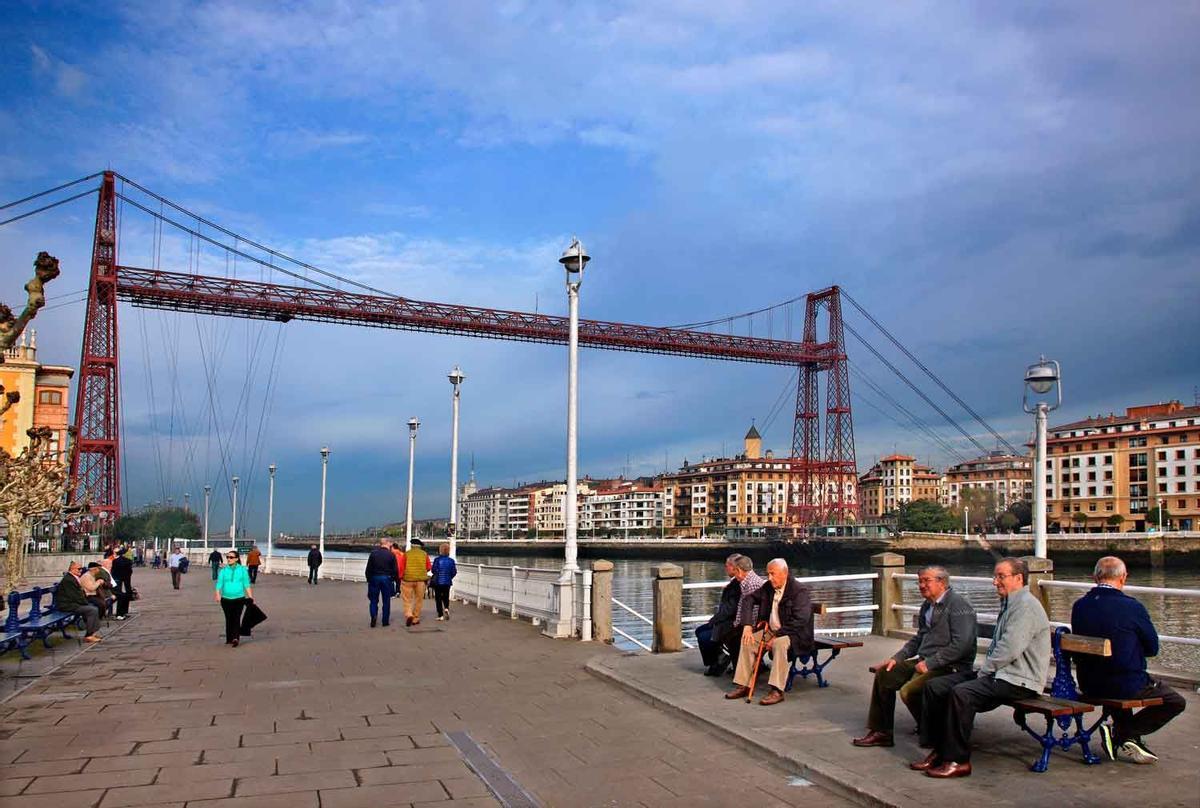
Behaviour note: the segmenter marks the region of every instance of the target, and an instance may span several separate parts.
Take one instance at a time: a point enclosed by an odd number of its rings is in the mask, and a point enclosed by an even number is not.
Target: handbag
[[[241,636],[250,636],[253,628],[267,620],[267,616],[259,606],[251,599],[247,604],[244,611],[239,632]]]

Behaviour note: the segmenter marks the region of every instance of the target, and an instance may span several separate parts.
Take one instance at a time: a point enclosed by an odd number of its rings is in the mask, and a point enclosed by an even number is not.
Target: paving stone
[[[100,808],[120,808],[124,806],[150,805],[167,802],[189,802],[195,800],[212,799],[231,796],[233,787],[233,779],[115,788],[109,789],[105,794]]]
[[[3,804],[5,808],[64,808],[64,797],[60,794],[40,794],[37,795],[6,797]],[[94,808],[100,801],[105,792],[101,790],[70,792],[70,808]]]
[[[414,735],[411,736],[414,746],[421,748],[429,748],[443,746],[450,746],[449,742],[443,734],[439,732],[430,734]]]
[[[392,765],[401,766],[456,760],[460,757],[458,751],[452,747],[436,747],[425,749],[417,749],[393,751],[388,751],[387,756]]]
[[[20,763],[89,757],[96,758],[128,755],[133,751],[135,744],[131,742],[111,744],[95,744],[83,745],[77,744],[27,751],[15,761]]]
[[[157,769],[137,769],[139,770],[110,771],[54,776],[37,777],[25,793],[51,793],[77,791],[99,788],[111,788],[125,786],[147,785],[155,781]]]
[[[35,777],[45,775],[72,774],[82,771],[88,762],[85,757],[72,760],[61,760],[0,766],[0,778]]]
[[[10,796],[18,794],[34,780],[30,777],[22,778],[8,778],[0,780],[0,796]]]
[[[498,808],[502,804],[492,796],[480,796],[446,801],[430,802],[416,802],[412,803],[413,808]]]
[[[211,749],[205,749],[202,754],[204,763],[218,763],[260,761],[273,761],[284,757],[307,756],[312,755],[308,744],[287,744],[289,745],[263,746],[251,748],[231,747]]]
[[[158,784],[191,782],[229,778],[268,776],[275,774],[275,760],[268,761],[251,761],[239,763],[220,763],[162,768],[154,782]]]
[[[308,792],[290,792],[286,793],[212,800],[194,800],[187,803],[187,808],[321,808],[317,791]]]
[[[318,755],[290,755],[279,758],[277,771],[279,775],[340,769],[365,769],[390,765],[388,756],[381,752],[357,752],[343,755],[330,753]]]
[[[450,794],[452,799],[458,800],[474,797],[488,797],[490,793],[486,785],[475,776],[468,776],[449,778],[439,776],[438,779]]]
[[[473,773],[463,761],[448,761],[437,763],[362,769],[357,772],[362,785],[380,785],[394,783],[416,782],[424,780],[454,780],[474,777]]]
[[[399,751],[413,749],[414,745],[410,737],[406,735],[373,738],[319,742],[312,743],[311,747],[314,754],[346,754],[362,751]]]
[[[131,755],[120,757],[96,758],[90,761],[83,769],[84,773],[97,772],[106,772],[139,769],[156,769],[175,766],[189,766],[198,762],[200,758],[200,752],[185,752]]]
[[[372,786],[364,786],[356,788],[325,790],[320,790],[320,800],[321,808],[375,808],[379,806],[428,801],[447,800],[447,791],[436,781]]]
[[[358,783],[352,771],[346,770],[330,770],[303,774],[294,774],[266,777],[254,777],[239,779],[236,785],[235,796],[239,797],[300,791],[357,787]]]
[[[326,729],[298,730],[283,732],[248,734],[243,735],[241,739],[242,745],[246,747],[267,746],[337,740],[341,739],[340,731],[334,727]]]

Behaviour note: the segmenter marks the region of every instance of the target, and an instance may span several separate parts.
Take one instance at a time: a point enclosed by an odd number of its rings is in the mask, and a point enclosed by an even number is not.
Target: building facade
[[[1033,500],[1032,458],[1028,456],[1014,455],[999,451],[950,467],[945,474],[945,504],[956,508],[960,503],[961,493],[964,489],[975,488],[991,491],[997,511],[1003,511],[1016,502]]]
[[[652,481],[646,480],[637,481],[615,480],[599,485],[596,491],[583,499],[580,515],[580,531],[602,536],[639,534],[644,535],[661,533],[664,526],[663,489],[661,480]]]
[[[1200,406],[1187,407],[1177,400],[1164,403],[1131,407],[1122,415],[1097,416],[1050,428],[1047,443],[1047,471],[1043,483],[1047,490],[1047,523],[1065,531],[1088,532],[1157,529],[1157,520],[1147,520],[1147,513],[1161,505],[1167,512],[1174,529],[1194,530],[1200,527]]]
[[[4,364],[0,364],[0,382],[6,392],[18,392],[21,399],[0,418],[0,449],[15,456],[29,446],[28,429],[45,427],[52,431],[46,455],[62,463],[67,463],[70,382],[74,372],[72,367],[40,364],[37,360],[36,331],[31,331],[20,339],[18,343],[6,352]]]
[[[942,502],[942,476],[928,466],[916,462],[915,457],[901,454],[892,454],[879,460],[868,472],[859,479],[859,497],[862,504],[863,519],[878,519],[896,511],[902,504],[918,500]]]

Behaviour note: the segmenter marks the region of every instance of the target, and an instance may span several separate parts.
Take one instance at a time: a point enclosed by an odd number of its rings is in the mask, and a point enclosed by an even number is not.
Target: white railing
[[[459,562],[452,596],[481,608],[490,607],[495,614],[503,610],[513,619],[520,617],[530,618],[537,624],[558,619],[560,613],[559,588],[555,586],[561,574],[556,570],[464,563]]]

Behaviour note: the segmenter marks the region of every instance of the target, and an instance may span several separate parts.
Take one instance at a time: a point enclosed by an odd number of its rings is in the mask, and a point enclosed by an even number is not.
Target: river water
[[[1160,634],[1200,638],[1200,598],[1155,595],[1140,596]],[[645,616],[652,615],[652,568],[668,559],[614,559],[613,596]],[[964,581],[954,584],[953,575],[991,577],[992,563],[968,561],[949,565],[953,584],[980,612],[997,612],[998,598],[990,585]],[[870,580],[810,584],[813,600],[836,606],[871,605],[872,589]],[[1159,569],[1131,567],[1129,584],[1200,590],[1200,569],[1178,567]],[[1168,669],[1200,675],[1200,647],[1164,642],[1156,665]],[[560,559],[529,556],[461,554],[462,562],[550,569],[560,568]],[[792,568],[795,576],[813,576],[870,572],[864,562],[841,560],[825,563],[818,560]],[[699,560],[671,561],[684,569],[684,582],[724,581],[723,564],[718,561]],[[684,615],[708,615],[719,599],[719,588],[684,591]],[[870,629],[871,612],[849,612],[819,617],[818,628]],[[1050,594],[1051,620],[1069,622],[1071,605],[1082,592],[1055,588]],[[650,625],[614,606],[613,624],[645,642],[649,643]],[[1085,582],[1090,580],[1091,567],[1056,566],[1056,579]],[[914,582],[905,582],[905,602],[918,605],[920,599]],[[275,550],[280,555],[305,555],[305,551]],[[330,558],[359,555],[332,551],[326,554]],[[685,639],[693,639],[690,624],[685,630]],[[919,565],[911,565],[905,571],[915,574]],[[758,571],[762,574],[762,560],[756,558]],[[633,646],[618,638],[618,645]]]

